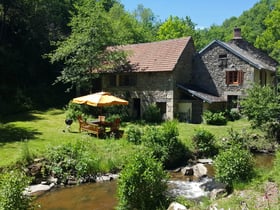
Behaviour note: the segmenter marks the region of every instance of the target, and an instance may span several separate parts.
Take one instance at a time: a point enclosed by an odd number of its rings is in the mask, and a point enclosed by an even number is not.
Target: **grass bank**
[[[0,167],[10,166],[20,160],[26,153],[26,145],[27,145],[30,153],[35,157],[43,157],[47,149],[51,147],[83,140],[90,141],[92,149],[100,159],[106,160],[109,156],[114,160],[123,162],[122,157],[125,161],[127,155],[140,148],[139,147],[128,143],[125,138],[117,140],[111,139],[98,139],[85,133],[78,133],[78,123],[74,122],[71,126],[71,132],[66,132],[66,126],[64,122],[65,118],[65,113],[63,110],[55,109],[44,111],[33,111],[10,116],[2,120],[0,124]],[[215,135],[217,139],[227,136],[229,128],[238,131],[250,128],[249,121],[242,119],[234,122],[230,122],[225,126],[213,126],[202,124],[195,124],[179,123],[179,137],[188,148],[192,149],[192,144],[191,139],[196,130],[200,128],[208,130]],[[126,124],[122,124],[122,129],[126,129]]]

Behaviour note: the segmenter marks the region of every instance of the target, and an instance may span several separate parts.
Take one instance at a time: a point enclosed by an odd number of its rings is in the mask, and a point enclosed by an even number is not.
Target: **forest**
[[[232,30],[236,25],[242,29],[242,37],[262,50],[279,62],[280,58],[280,0],[261,0],[250,9],[243,12],[240,16],[227,19],[220,25],[212,25],[208,28],[199,29],[189,16],[184,17],[170,16],[165,20],[158,20],[152,10],[140,4],[133,12],[127,12],[120,0],[12,0],[0,0],[0,116],[32,109],[41,109],[65,105],[74,94],[74,87],[80,86],[86,90],[91,88],[93,79],[96,75],[91,74],[89,69],[100,68],[109,68],[104,63],[118,63],[123,62],[124,55],[108,53],[104,50],[109,46],[156,41],[188,36],[192,36],[198,51],[215,39],[226,41],[232,39]]]

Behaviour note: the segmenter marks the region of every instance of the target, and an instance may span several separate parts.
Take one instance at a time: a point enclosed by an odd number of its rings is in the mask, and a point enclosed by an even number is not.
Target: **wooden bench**
[[[97,137],[98,138],[102,136],[104,136],[105,132],[104,127],[102,127],[96,124],[89,123],[83,120],[82,117],[79,116],[78,118],[79,126],[79,132],[85,131],[92,134],[96,135]]]

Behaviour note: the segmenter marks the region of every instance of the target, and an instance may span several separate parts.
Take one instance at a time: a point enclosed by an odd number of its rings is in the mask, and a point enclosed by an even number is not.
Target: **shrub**
[[[125,167],[121,172],[118,181],[117,193],[119,201],[117,209],[119,210],[134,209],[142,210],[151,209],[157,209],[160,207],[165,206],[166,199],[167,183],[168,175],[167,177],[167,172],[164,171],[161,163],[159,162],[148,153],[140,153],[131,158],[128,163]]]
[[[143,118],[146,122],[151,123],[158,123],[162,121],[162,117],[160,111],[160,109],[155,105],[157,104],[152,104],[150,105],[149,105],[143,114]]]
[[[161,125],[163,126],[152,126],[146,127],[143,133],[142,140],[143,144],[152,151],[153,155],[157,158],[162,161],[165,167],[169,167],[178,164],[187,157],[188,153],[187,149],[182,142],[178,138],[178,134],[179,136],[177,125],[177,121],[167,121]]]
[[[133,143],[136,144],[136,145],[141,143],[141,139],[142,133],[140,128],[138,127],[140,126],[135,125],[131,125],[129,126],[128,127],[126,133],[126,138],[128,141]]]
[[[205,111],[203,114],[203,119],[205,120],[206,124],[213,125],[225,125],[227,124],[227,120],[226,117],[225,117],[223,112],[217,112]]]
[[[78,116],[86,116],[86,114],[88,111],[89,107],[88,106],[72,103],[71,100],[65,108],[64,108],[66,112],[66,119],[69,119],[76,120]]]
[[[60,179],[61,182],[66,182],[70,176],[81,177],[81,176],[90,174],[95,175],[98,170],[98,160],[94,158],[90,152],[88,151],[87,146],[84,142],[79,141],[75,144],[67,144],[49,148],[47,155],[49,165],[46,165],[47,170],[51,173],[54,173],[56,177]]]
[[[128,106],[123,106],[119,105],[121,106],[112,106],[104,107],[102,108],[106,114],[106,117],[107,119],[111,117],[112,116],[119,116],[117,117],[121,119],[121,121],[129,121],[130,119],[129,113],[129,109]]]
[[[31,201],[29,196],[23,194],[24,190],[28,185],[30,181],[23,173],[16,171],[10,171],[12,172],[5,173],[0,175],[0,209],[3,210],[24,210],[31,209]]]
[[[231,110],[226,112],[226,116],[229,121],[233,121],[238,120],[241,118],[241,113],[237,110],[231,109]]]
[[[271,120],[263,125],[263,128],[266,133],[268,139],[269,138],[275,140],[279,143],[280,143],[280,120],[278,119],[271,119]]]
[[[218,152],[218,150],[216,146],[215,145],[215,138],[213,134],[206,130],[202,129],[197,129],[199,130],[196,130],[194,135],[192,138],[192,140],[195,146],[198,156],[209,157],[211,157],[217,154]]]
[[[252,179],[253,171],[253,160],[252,156],[249,151],[244,149],[238,145],[233,145],[232,147],[218,154],[214,162],[215,173],[215,177],[217,180],[227,184],[231,186],[235,182],[244,181],[248,181],[251,177]]]

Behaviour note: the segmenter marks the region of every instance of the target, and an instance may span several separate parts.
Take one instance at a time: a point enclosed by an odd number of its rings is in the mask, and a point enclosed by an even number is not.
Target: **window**
[[[116,76],[114,75],[108,75],[108,82],[109,82],[108,86],[111,87],[116,87]]]
[[[238,85],[242,84],[243,82],[244,73],[241,71],[226,71],[226,84],[229,85],[233,84]]]
[[[227,60],[228,62],[227,54],[220,54],[219,57],[219,67],[226,68],[227,68],[228,64],[226,63],[228,63]]]
[[[119,86],[135,86],[136,84],[136,76],[134,75],[119,75]]]
[[[229,95],[227,96],[228,100],[227,98],[228,104],[227,103],[228,108],[227,106],[228,109],[237,108],[238,106],[238,96],[236,95]]]

